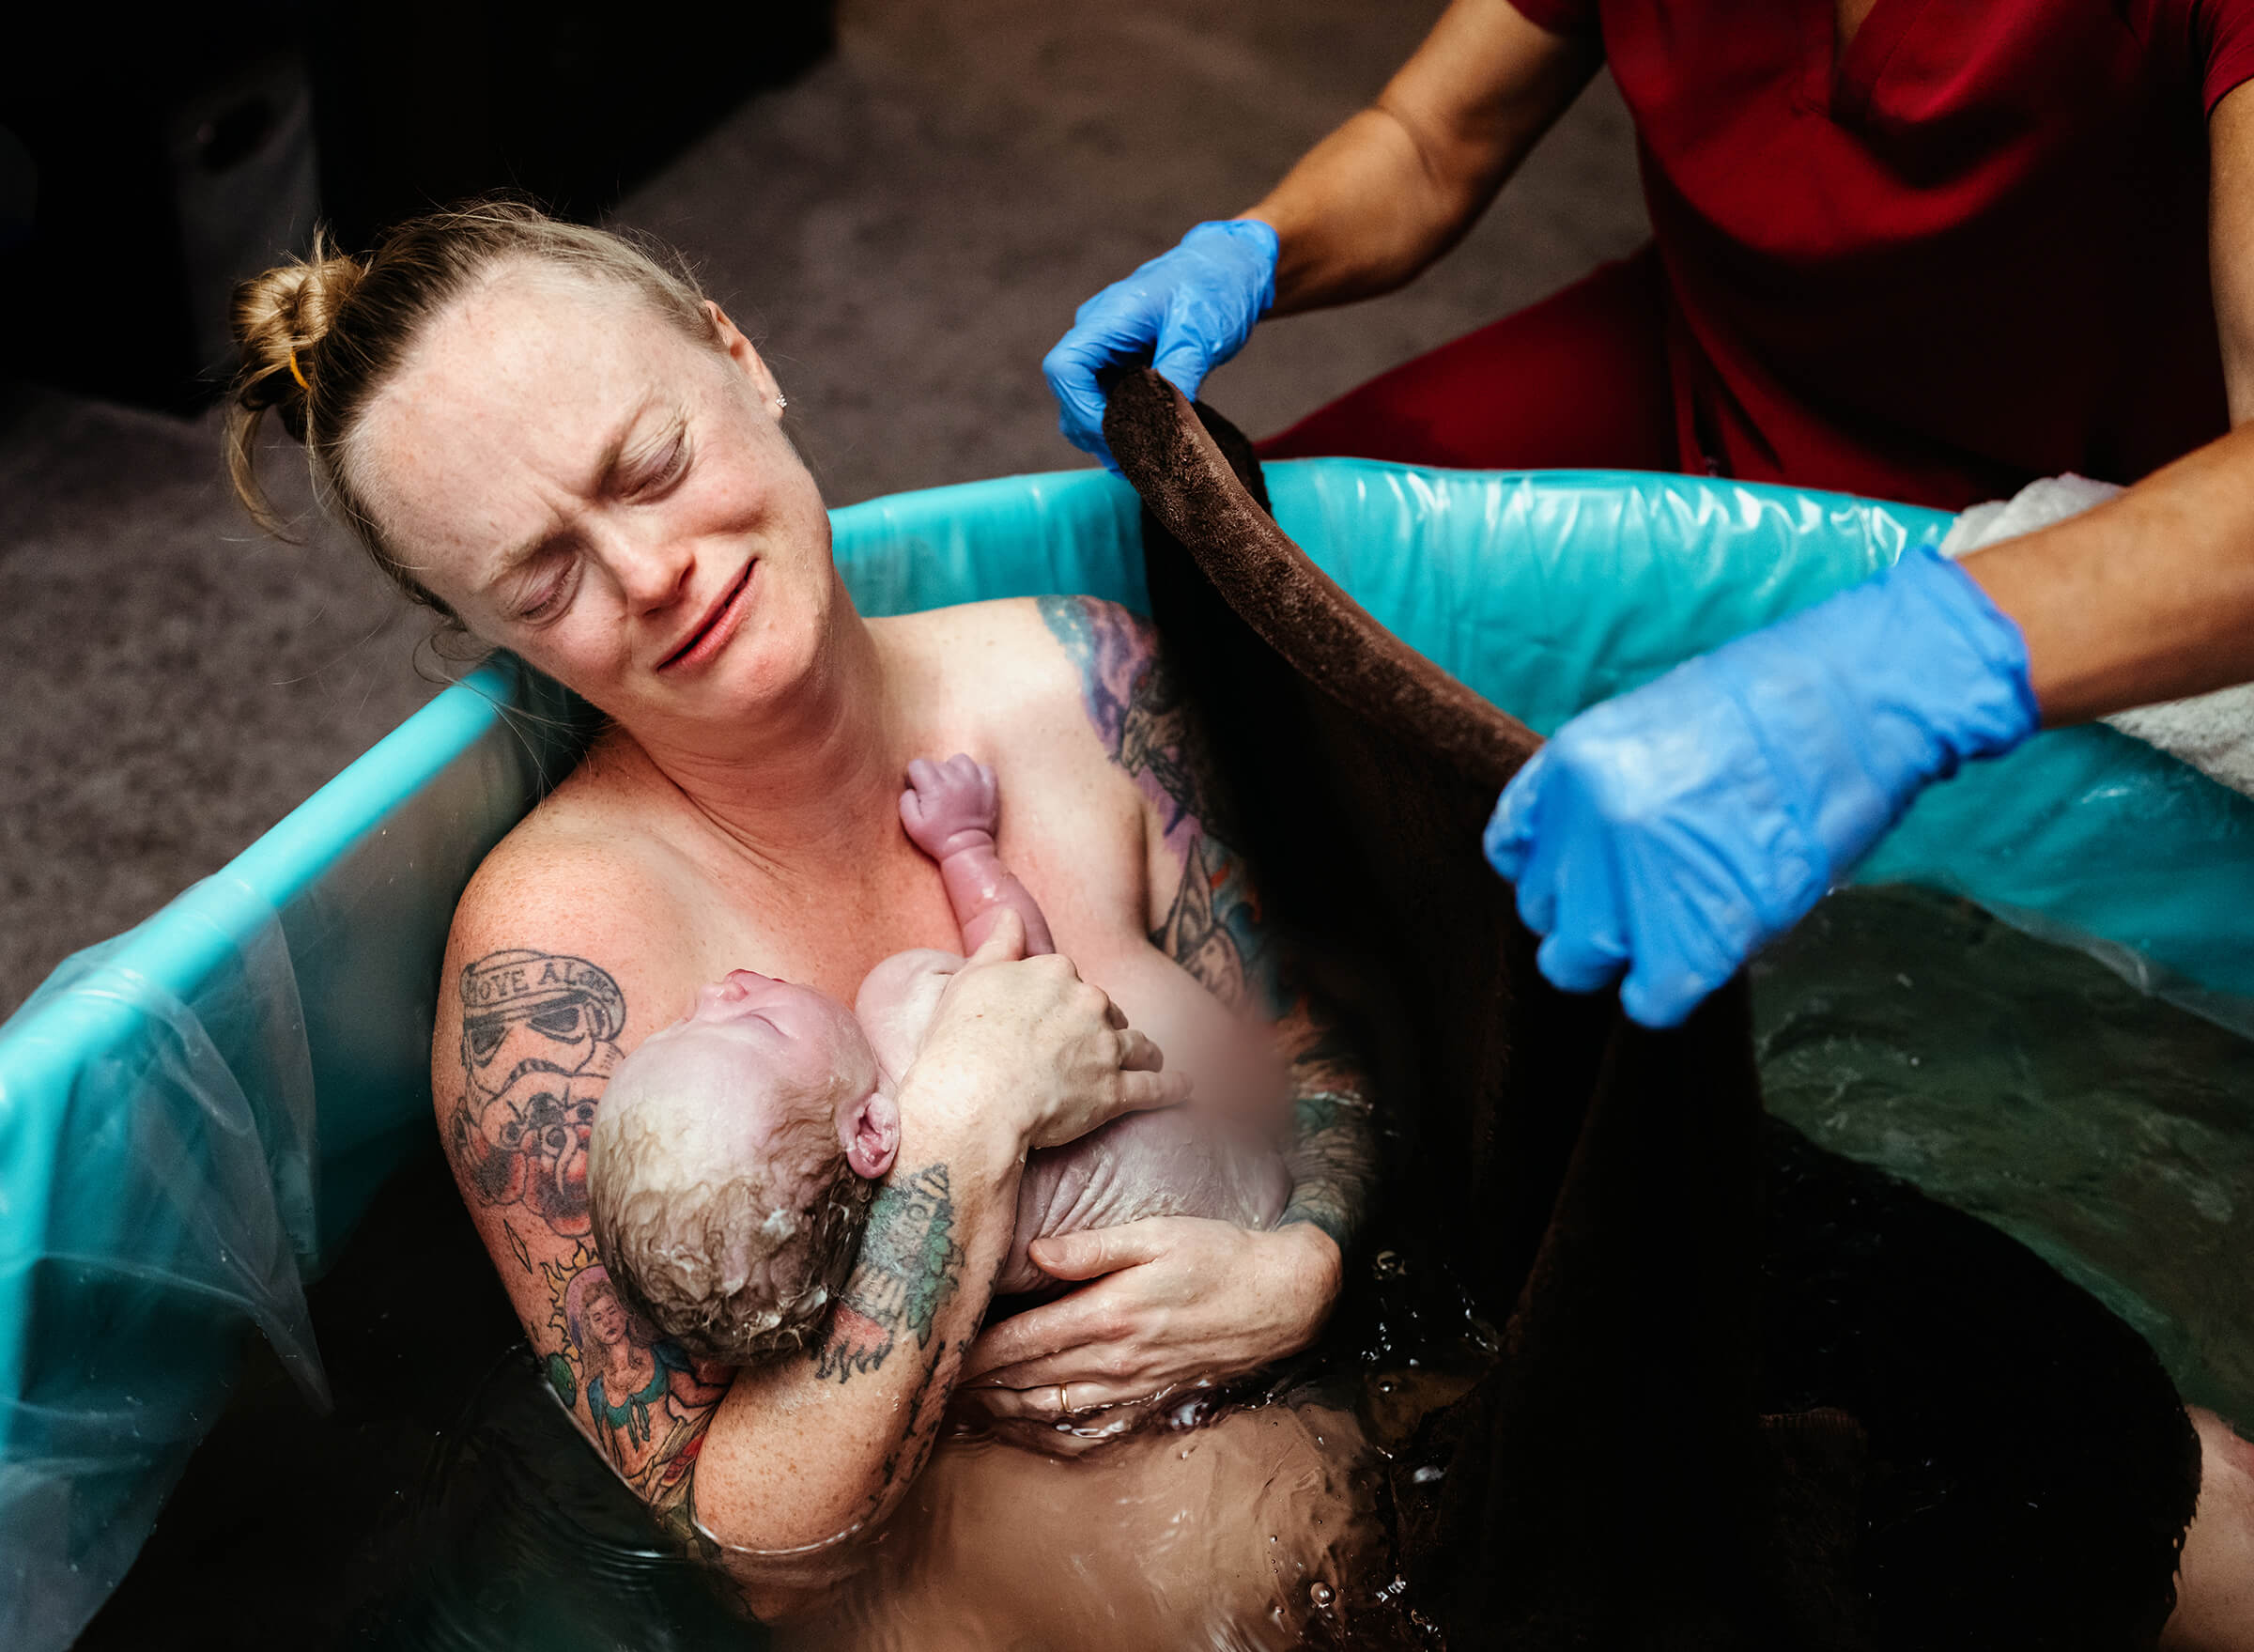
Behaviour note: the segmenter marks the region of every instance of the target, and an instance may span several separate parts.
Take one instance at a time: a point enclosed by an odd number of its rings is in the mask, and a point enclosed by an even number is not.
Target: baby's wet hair
[[[876,1184],[854,1172],[833,1135],[797,1132],[804,1154],[782,1150],[767,1174],[716,1175],[710,1166],[683,1164],[666,1116],[672,1097],[642,1096],[630,1107],[598,1107],[590,1151],[590,1206],[596,1247],[625,1302],[693,1355],[734,1366],[764,1365],[817,1339],[856,1260]],[[828,1171],[807,1197],[800,1166],[822,1163]]]

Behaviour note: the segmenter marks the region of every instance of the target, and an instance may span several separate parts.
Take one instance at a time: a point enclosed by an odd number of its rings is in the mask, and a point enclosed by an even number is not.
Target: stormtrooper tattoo
[[[621,1053],[616,1041],[625,1024],[624,996],[609,973],[583,959],[514,949],[490,954],[464,967],[459,981],[464,1095],[447,1120],[446,1148],[465,1189],[486,1207],[517,1206],[565,1239],[584,1238],[591,1231],[587,1194],[587,1149],[596,1103]]]

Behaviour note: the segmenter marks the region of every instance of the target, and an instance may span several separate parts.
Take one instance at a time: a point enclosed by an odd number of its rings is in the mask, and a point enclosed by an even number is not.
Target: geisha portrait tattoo
[[[587,1150],[596,1102],[621,1053],[616,1041],[625,1024],[624,996],[609,973],[583,959],[520,949],[488,954],[463,968],[459,983],[464,1094],[447,1122],[446,1146],[467,1190],[485,1206],[517,1206],[566,1239],[588,1235]]]
[[[693,1360],[675,1342],[662,1337],[624,1302],[605,1268],[582,1248],[570,1265],[548,1269],[556,1306],[550,1326],[561,1332],[564,1350],[548,1360],[548,1378],[567,1409],[581,1400],[595,1441],[623,1477],[660,1516],[688,1497],[696,1458],[712,1412],[728,1386],[726,1368]]]

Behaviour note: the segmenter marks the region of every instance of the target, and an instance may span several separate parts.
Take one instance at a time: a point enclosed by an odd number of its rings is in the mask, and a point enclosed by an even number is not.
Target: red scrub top
[[[1682,450],[1719,472],[1955,507],[2010,493],[2031,477],[2069,471],[2126,484],[2227,429],[2227,414],[2207,269],[2205,112],[2254,70],[2254,0],[1877,0],[1843,56],[1835,51],[1833,0],[1513,0],[1530,20],[1556,34],[1600,33],[1611,69],[1636,121],[1645,194],[1666,280],[1668,355]]]

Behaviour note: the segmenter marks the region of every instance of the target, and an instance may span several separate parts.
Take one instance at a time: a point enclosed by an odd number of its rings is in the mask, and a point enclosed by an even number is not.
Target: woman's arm
[[[686,913],[661,890],[627,890],[615,867],[547,855],[536,877],[481,876],[456,916],[434,1052],[434,1086],[442,1134],[467,1201],[558,1397],[631,1486],[678,1533],[731,1549],[732,1569],[754,1587],[762,1612],[788,1610],[792,1585],[824,1580],[814,1557],[882,1520],[921,1466],[1014,1227],[1017,1179],[1027,1146],[1073,1138],[1128,1107],[1178,1101],[1182,1085],[1150,1071],[1156,1056],[1059,957],[1010,964],[1024,938],[1012,922],[950,982],[916,1067],[903,1080],[901,1156],[873,1206],[857,1261],[824,1341],[802,1355],[738,1373],[699,1367],[668,1344],[642,1393],[597,1392],[609,1359],[593,1288],[601,1281],[586,1212],[583,1145],[610,1067],[693,995]]]
[[[1376,1198],[1378,1167],[1373,1100],[1367,1075],[1358,1057],[1312,998],[1305,995],[1276,1025],[1278,1047],[1289,1060],[1292,1099],[1293,1136],[1286,1155],[1295,1187],[1278,1226],[1305,1223],[1330,1238],[1343,1261],[1366,1224]]]
[[[1528,21],[1508,0],[1456,0],[1414,54],[1372,102],[1316,146],[1267,196],[1243,215],[1274,226],[1279,239],[1273,314],[1285,315],[1382,294],[1406,284],[1459,241],[1601,65],[1601,49],[1595,41],[1555,37]]]
[[[1228,788],[1212,754],[1201,720],[1175,679],[1153,628],[1120,607],[1086,599],[1043,599],[1043,612],[1080,676],[1084,706],[1109,760],[1137,784],[1149,848],[1147,919],[1153,943],[1232,1011],[1268,1022],[1289,1075],[1293,1124],[1289,1151],[1296,1190],[1278,1227],[1309,1224],[1343,1253],[1366,1216],[1377,1180],[1368,1081],[1324,1007],[1290,979],[1265,921],[1250,868],[1235,846]]]
[[[457,911],[440,984],[433,1048],[432,1085],[440,1134],[467,1207],[525,1328],[532,1351],[556,1397],[611,1465],[680,1538],[692,1535],[697,1461],[733,1372],[698,1365],[672,1344],[652,1351],[658,1394],[610,1394],[604,1379],[610,1360],[594,1305],[606,1274],[594,1248],[586,1191],[586,1140],[610,1073],[625,1051],[666,1021],[664,1008],[687,1003],[695,988],[648,938],[613,925],[583,891],[607,886],[605,870],[558,857],[550,878],[515,877],[505,847],[472,885]]]

